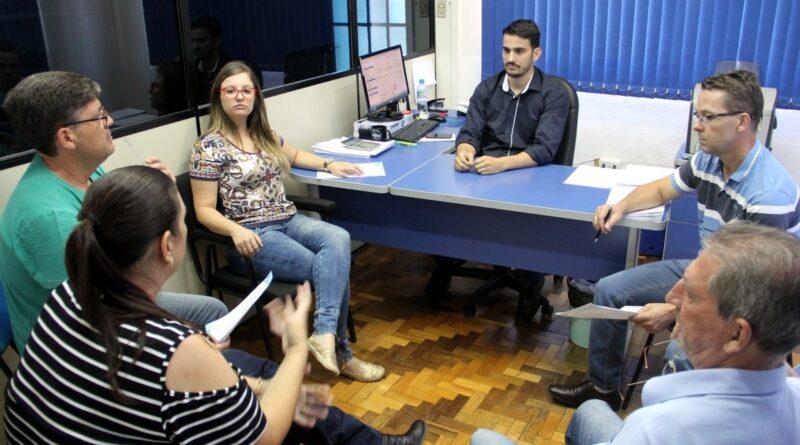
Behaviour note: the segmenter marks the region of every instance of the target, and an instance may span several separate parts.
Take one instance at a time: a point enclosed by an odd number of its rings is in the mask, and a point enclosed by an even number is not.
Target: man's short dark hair
[[[535,22],[525,19],[520,19],[512,22],[503,29],[503,35],[511,35],[527,39],[529,40],[532,48],[536,48],[540,46],[540,31]]]
[[[206,29],[212,38],[222,37],[222,28],[220,22],[216,18],[209,16],[202,16],[192,21],[191,26],[191,30],[202,28]]]
[[[750,115],[752,121],[751,127],[755,133],[762,118],[764,101],[762,91],[756,76],[753,72],[745,70],[739,70],[731,72],[707,77],[701,84],[702,90],[718,90],[726,93],[726,105],[729,109],[724,111],[730,112],[737,111],[745,112]]]
[[[22,80],[7,94],[4,104],[5,112],[10,118],[18,134],[44,155],[56,156],[55,133],[68,122],[75,120],[79,111],[90,102],[99,97],[101,89],[98,83],[80,74],[61,71],[48,71],[31,75]]]

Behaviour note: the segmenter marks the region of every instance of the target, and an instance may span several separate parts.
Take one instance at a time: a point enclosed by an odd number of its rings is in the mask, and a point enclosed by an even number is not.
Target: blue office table
[[[299,182],[313,185],[324,186],[374,193],[388,193],[391,184],[427,162],[452,149],[454,142],[422,142],[415,146],[409,146],[397,144],[393,147],[376,156],[368,158],[361,158],[349,156],[327,155],[319,155],[324,157],[353,163],[382,162],[387,176],[379,177],[362,177],[327,179],[317,179],[317,171],[296,168],[292,168],[292,177]],[[447,127],[443,131],[437,128],[438,132],[447,132]],[[450,128],[450,133],[457,129]]]
[[[337,201],[337,207],[331,216],[332,222],[348,230],[353,239],[386,246],[562,275],[596,279],[634,265],[637,257],[639,229],[663,230],[665,223],[625,219],[608,235],[602,235],[596,244],[591,221],[597,205],[606,201],[608,190],[562,184],[575,168],[555,165],[504,172],[496,175],[481,176],[471,172],[456,172],[453,167],[454,156],[446,153],[453,143],[425,142],[414,148],[398,146],[374,159],[384,161],[387,177],[318,180],[302,170],[293,169],[293,176],[301,182],[320,185],[320,196]]]

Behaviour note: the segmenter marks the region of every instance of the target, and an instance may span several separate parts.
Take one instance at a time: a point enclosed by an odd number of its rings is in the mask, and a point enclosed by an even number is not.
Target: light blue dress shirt
[[[787,378],[785,366],[770,370],[758,371],[725,368],[693,370],[653,378],[644,386],[642,395],[643,407],[628,416],[619,431],[609,443],[620,444],[800,444],[800,378]]]

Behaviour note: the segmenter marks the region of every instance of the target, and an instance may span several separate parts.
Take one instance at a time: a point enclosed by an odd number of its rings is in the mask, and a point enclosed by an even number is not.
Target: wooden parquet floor
[[[569,342],[569,322],[559,317],[547,325],[541,325],[538,314],[533,327],[517,329],[513,324],[516,293],[508,290],[495,292],[489,304],[481,304],[475,317],[463,316],[461,308],[463,298],[480,284],[475,280],[458,278],[453,280],[447,293],[433,303],[424,297],[424,288],[434,265],[430,256],[368,245],[355,254],[351,280],[351,305],[359,339],[352,347],[357,357],[386,366],[387,374],[384,380],[374,383],[363,383],[313,370],[309,380],[331,384],[335,399],[335,405],[377,429],[389,433],[403,433],[414,419],[421,418],[428,422],[427,444],[467,444],[471,434],[479,427],[494,429],[521,444],[563,444],[565,431],[574,411],[552,403],[547,392],[548,385],[557,382],[577,383],[583,380],[587,369],[587,351]],[[263,356],[264,349],[253,322],[234,333],[234,346]],[[567,309],[566,285],[554,287],[549,277],[544,289],[557,311]],[[629,411],[640,405],[636,394]],[[629,358],[628,371],[632,372],[635,359]],[[641,344],[629,348],[639,354]]]

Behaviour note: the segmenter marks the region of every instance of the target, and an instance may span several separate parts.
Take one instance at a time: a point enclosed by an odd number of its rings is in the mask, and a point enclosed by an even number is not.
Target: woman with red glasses
[[[313,283],[315,290],[314,333],[308,340],[308,347],[319,363],[335,375],[342,374],[357,381],[376,381],[383,378],[385,369],[354,357],[347,340],[347,320],[349,304],[350,236],[344,229],[300,214],[285,194],[283,178],[292,166],[329,172],[337,176],[361,175],[362,171],[357,165],[320,157],[289,144],[270,127],[259,84],[253,71],[245,63],[234,61],[224,66],[213,83],[210,101],[210,121],[207,131],[195,144],[190,164],[195,210],[199,221],[214,232],[231,237],[236,247],[225,252],[229,263],[244,274],[246,270],[245,257],[249,257],[257,274],[261,279],[271,271],[277,280],[302,282],[307,279]],[[217,199],[222,201],[224,215],[217,210]]]

